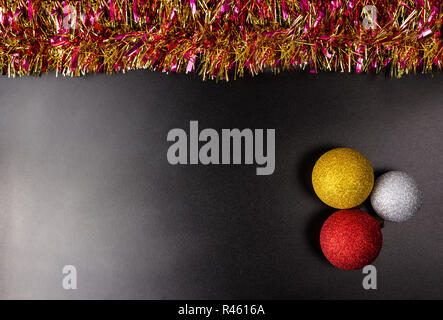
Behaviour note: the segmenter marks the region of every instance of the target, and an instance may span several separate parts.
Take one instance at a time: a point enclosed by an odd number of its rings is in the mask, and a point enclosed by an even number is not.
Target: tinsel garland
[[[197,72],[203,78],[229,79],[242,76],[247,72],[253,75],[270,68],[275,71],[302,68],[311,72],[326,71],[349,72],[378,72],[385,69],[392,76],[399,77],[407,73],[429,73],[441,69],[443,61],[442,39],[442,1],[430,0],[328,0],[132,0],[58,1],[22,0],[18,1],[0,0],[0,72],[9,76],[39,74],[52,70],[65,75],[78,76],[93,72],[111,73],[145,68],[167,72]],[[377,15],[369,29],[364,23],[368,13],[363,9],[370,4],[376,7]]]

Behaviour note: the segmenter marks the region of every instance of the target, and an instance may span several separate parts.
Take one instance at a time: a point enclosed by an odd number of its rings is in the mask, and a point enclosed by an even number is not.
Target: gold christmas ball
[[[334,208],[341,209],[347,209],[355,207],[364,202],[371,193],[374,183],[374,175],[372,166],[366,158],[358,151],[348,148],[336,148],[327,152],[320,157],[315,164],[312,174],[312,182],[314,190],[318,197],[326,204]]]

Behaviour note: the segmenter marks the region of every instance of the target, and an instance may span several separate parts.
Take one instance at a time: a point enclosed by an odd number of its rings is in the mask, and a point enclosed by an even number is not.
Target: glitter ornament
[[[417,183],[411,176],[404,172],[398,171],[391,171],[384,174],[377,179],[370,199],[373,208],[380,217],[388,221],[401,222],[409,219],[416,214],[422,204],[423,198],[422,193]]]
[[[366,212],[357,209],[339,210],[331,215],[325,222],[322,227],[320,235],[320,243],[322,251],[329,262],[340,269],[349,270],[355,270],[360,269],[374,261],[378,255],[381,249],[383,240],[380,227],[376,220]]]
[[[374,182],[374,175],[372,166],[366,158],[359,152],[349,148],[336,148],[325,153],[318,159],[313,169],[312,176],[312,182],[314,190],[317,195],[325,204],[338,209],[346,209],[356,207],[365,201],[371,192]]]

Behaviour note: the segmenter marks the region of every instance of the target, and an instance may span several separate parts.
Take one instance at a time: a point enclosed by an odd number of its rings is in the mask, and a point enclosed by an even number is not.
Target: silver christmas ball
[[[390,171],[380,176],[376,181],[370,198],[372,206],[376,213],[386,221],[402,222],[409,219],[416,214],[422,204],[423,200],[422,192],[416,182],[411,176],[404,172],[398,171]]]

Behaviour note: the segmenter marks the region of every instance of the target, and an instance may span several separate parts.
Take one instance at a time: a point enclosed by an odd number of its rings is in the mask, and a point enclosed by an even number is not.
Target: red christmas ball
[[[379,224],[372,216],[365,212],[357,209],[339,210],[331,215],[323,224],[320,234],[320,242],[321,248],[327,260],[340,269],[351,270],[355,270],[360,269],[374,261],[378,255],[381,249],[383,240],[381,230]]]

